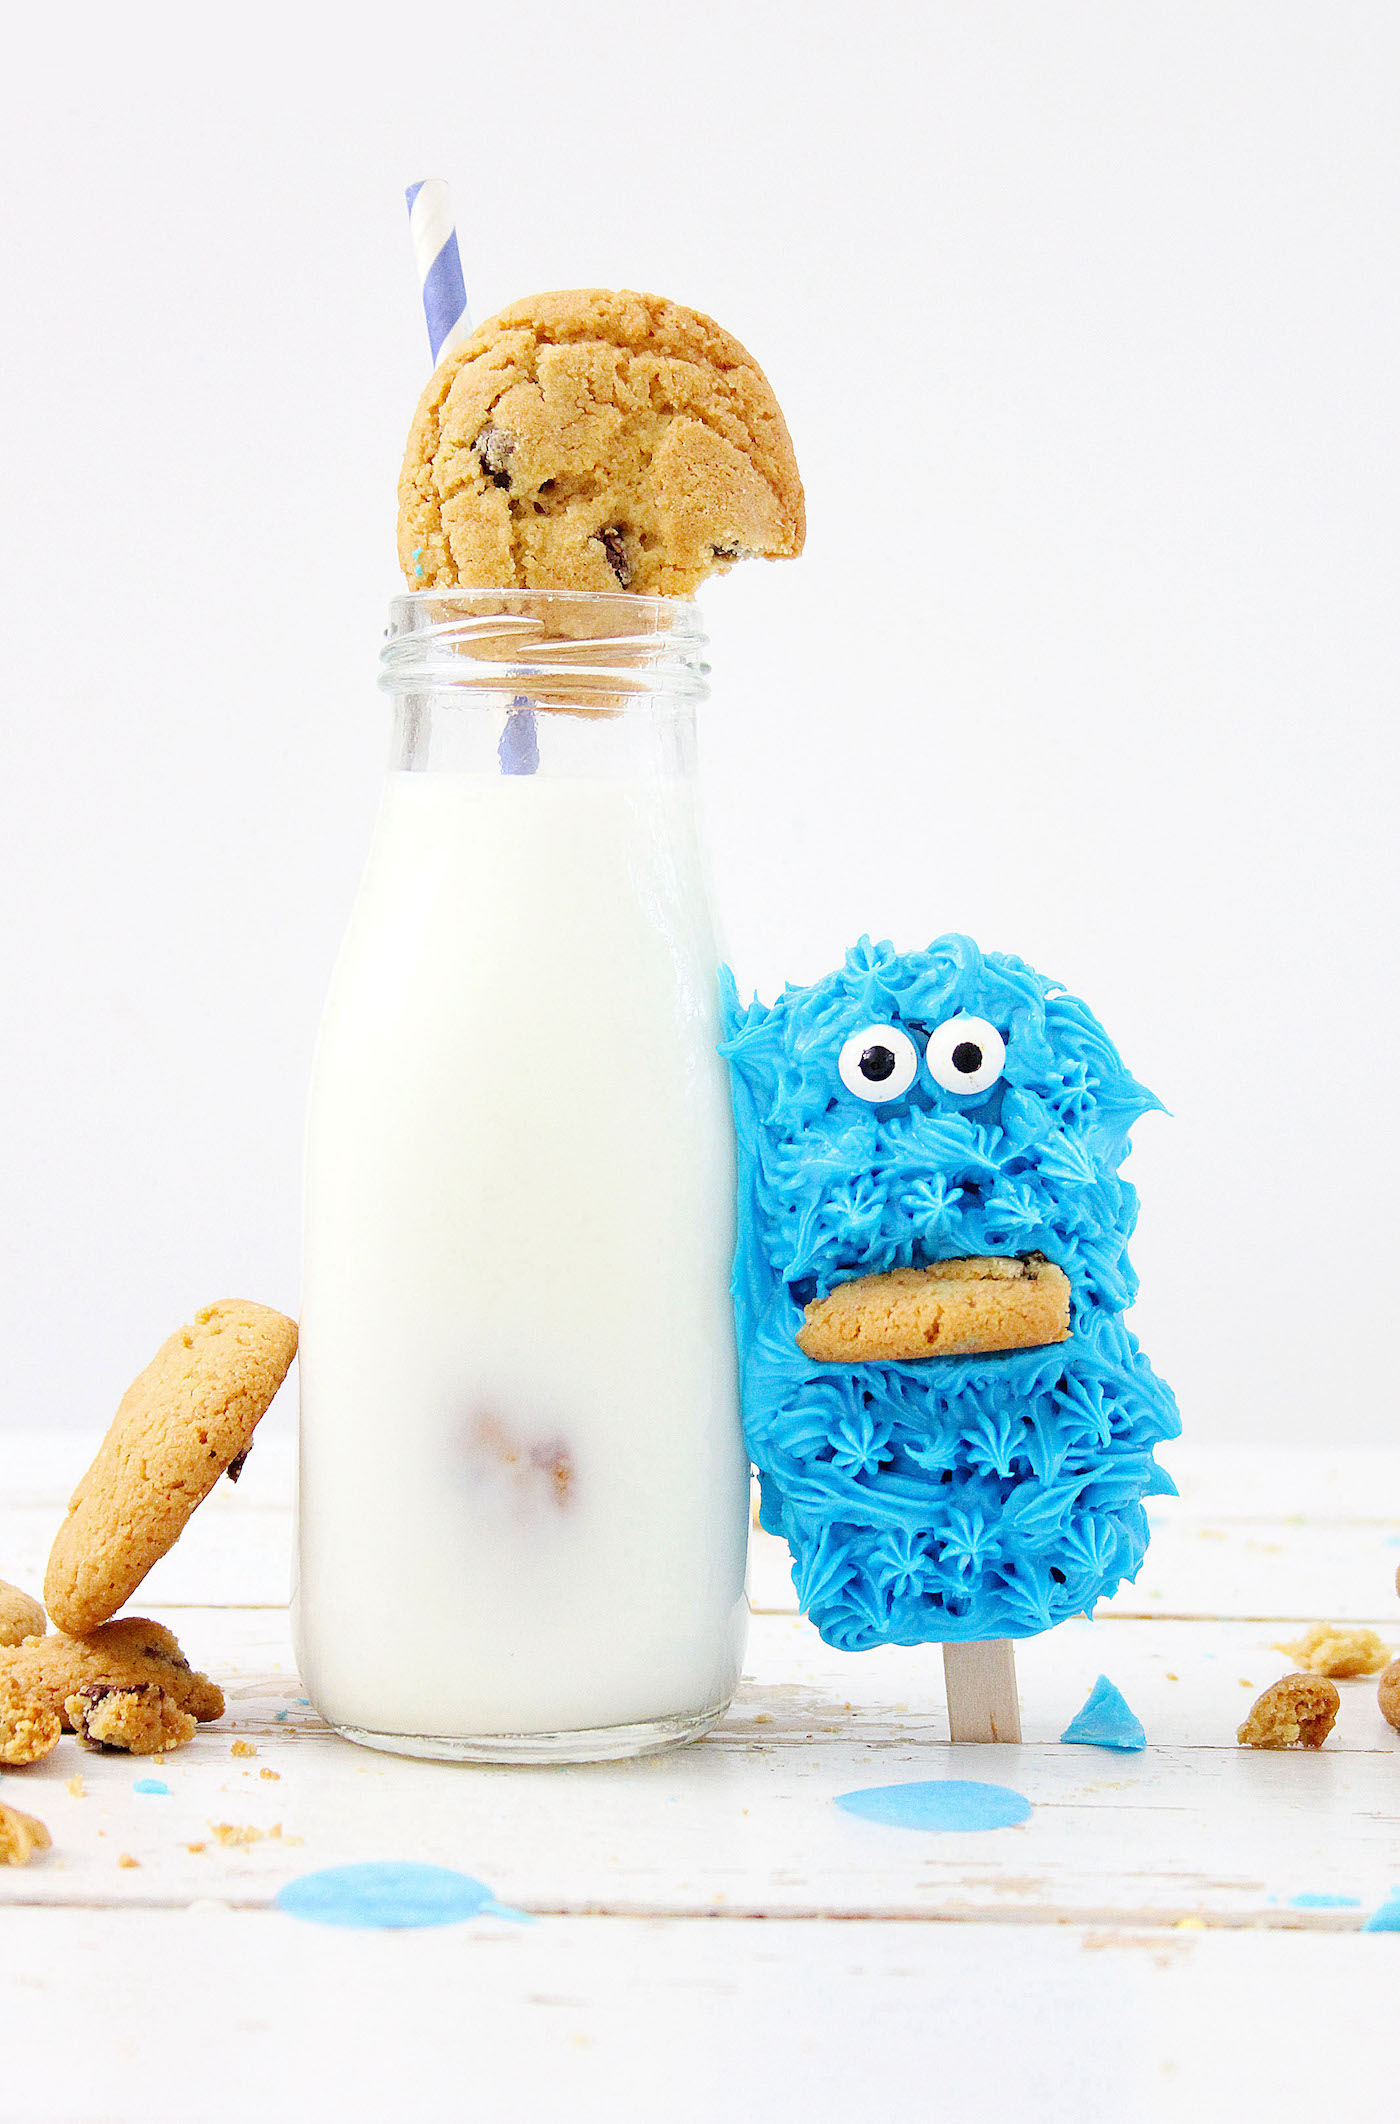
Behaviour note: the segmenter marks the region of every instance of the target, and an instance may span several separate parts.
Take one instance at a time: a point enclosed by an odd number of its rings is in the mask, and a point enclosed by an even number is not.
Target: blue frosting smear
[[[1099,1675],[1084,1705],[1060,1736],[1061,1742],[1091,1745],[1126,1752],[1142,1751],[1146,1745],[1145,1729],[1117,1688],[1105,1675]]]
[[[1175,1492],[1153,1449],[1180,1431],[1176,1403],[1121,1320],[1137,1289],[1126,1250],[1138,1213],[1136,1192],[1118,1176],[1134,1121],[1160,1103],[1129,1074],[1100,1023],[1083,1003],[1018,961],[953,934],[908,955],[863,937],[836,974],[744,1007],[728,969],[721,974],[739,1153],[738,1237],[733,1281],[747,1446],[761,1476],[761,1524],[790,1543],[798,1603],[835,1647],[1028,1636],[1086,1609],[1139,1571],[1150,1534],[1143,1499]],[[1022,1256],[1038,1250],[1071,1281],[1071,1339],[1045,1348],[894,1363],[825,1364],[806,1358],[794,1341],[807,1304],[854,1276],[970,1255]],[[943,1089],[922,1057],[931,1032],[958,1014],[986,1019],[1005,1041],[1005,1062],[995,1082],[971,1096]],[[911,1084],[891,1100],[870,1104],[845,1086],[837,1062],[846,1039],[870,1024],[895,1028],[912,1040],[920,1064]]]
[[[959,1780],[939,1780],[863,1788],[838,1796],[835,1804],[851,1813],[886,1826],[945,1832],[976,1832],[1015,1826],[1031,1818],[1032,1804],[1019,1792],[1003,1785]]]
[[[1360,1907],[1360,1898],[1317,1892],[1302,1892],[1289,1897],[1289,1907],[1306,1910],[1344,1909]]]
[[[1375,1910],[1360,1929],[1366,1932],[1400,1932],[1400,1894],[1395,1894]]]
[[[135,1793],[145,1795],[170,1796],[170,1788],[165,1782],[155,1779],[142,1779],[134,1782],[132,1789]]]
[[[423,1863],[386,1861],[344,1865],[300,1876],[282,1886],[275,1899],[279,1909],[297,1918],[330,1926],[376,1929],[405,1929],[452,1924],[482,1914],[530,1923],[526,1914],[497,1904],[489,1888],[480,1881],[448,1868]]]

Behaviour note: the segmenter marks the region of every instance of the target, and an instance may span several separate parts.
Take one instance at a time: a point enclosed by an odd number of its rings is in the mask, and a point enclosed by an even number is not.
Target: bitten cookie
[[[93,1464],[76,1488],[51,1553],[45,1577],[45,1601],[57,1627],[77,1637],[112,1618],[178,1537],[193,1511],[225,1471],[234,1471],[291,1364],[297,1345],[296,1323],[269,1308],[243,1301],[226,1301],[210,1306],[170,1337],[127,1392]]]
[[[658,296],[587,288],[544,294],[518,302],[485,323],[438,364],[412,422],[399,487],[398,550],[410,588],[513,587],[689,596],[704,578],[751,554],[776,559],[800,553],[805,537],[805,503],[791,440],[771,386],[744,347],[710,318]]]
[[[1068,1280],[1059,1267],[1033,1256],[1029,1258],[972,1257],[946,1261],[924,1269],[900,1268],[838,1284],[824,1299],[808,1304],[795,1341],[806,1356],[818,1362],[898,1362],[1040,1346],[1066,1340],[1070,1333]]]
[[[0,1764],[10,1767],[24,1766],[45,1757],[58,1743],[62,1730],[62,1719],[43,1700],[10,1676],[0,1673]]]
[[[1331,1732],[1340,1707],[1340,1694],[1332,1681],[1314,1674],[1294,1673],[1281,1678],[1262,1693],[1237,1731],[1237,1741],[1244,1746],[1280,1750],[1298,1745],[1308,1748],[1320,1747]]]
[[[0,1647],[18,1645],[27,1637],[43,1634],[48,1624],[41,1604],[7,1582],[0,1581]]]
[[[81,1747],[97,1753],[105,1747],[142,1755],[177,1748],[194,1736],[196,1717],[181,1708],[165,1689],[152,1681],[128,1688],[90,1682],[64,1700],[64,1714]]]
[[[223,1692],[207,1676],[191,1668],[172,1632],[145,1618],[124,1618],[104,1625],[82,1640],[56,1633],[0,1653],[0,1686],[8,1678],[27,1699],[61,1718],[65,1730],[73,1724],[66,1702],[89,1688],[132,1693],[152,1684],[177,1708],[199,1722],[213,1721],[224,1714]]]

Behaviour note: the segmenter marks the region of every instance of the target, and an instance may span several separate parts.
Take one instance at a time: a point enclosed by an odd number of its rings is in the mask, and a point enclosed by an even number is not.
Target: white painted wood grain
[[[281,1616],[216,1610],[175,1615],[189,1653],[224,1678],[230,1713],[156,1771],[118,1756],[80,1757],[70,1741],[45,1763],[4,1778],[5,1792],[47,1821],[56,1842],[52,1858],[0,1876],[0,1903],[177,1906],[207,1896],[256,1907],[298,1871],[368,1857],[409,1857],[458,1866],[487,1879],[504,1899],[543,1913],[881,1915],[1170,1922],[1199,1914],[1216,1923],[1325,1928],[1357,1925],[1358,1913],[1298,1913],[1288,1900],[1301,1891],[1356,1895],[1367,1909],[1385,1897],[1400,1853],[1400,1742],[1378,1716],[1373,1685],[1349,1684],[1339,1733],[1320,1754],[1260,1755],[1237,1749],[1232,1730],[1255,1690],[1288,1664],[1249,1626],[1080,1623],[1022,1648],[1025,1747],[950,1748],[936,1647],[850,1656],[830,1651],[799,1618],[758,1618],[742,1695],[729,1719],[699,1746],[648,1762],[568,1770],[475,1768],[399,1761],[340,1742],[302,1701]],[[950,1776],[1012,1783],[1037,1809],[1025,1827],[969,1836],[928,1836],[858,1821],[832,1802],[859,1785]],[[1055,1739],[1103,1667],[1121,1684],[1148,1729],[1152,1746],[1137,1756],[1061,1744]],[[208,1829],[218,1820],[301,1837],[221,1850]],[[172,1796],[146,1799],[131,1789],[140,1775],[162,1776]],[[87,1796],[74,1800],[64,1782],[80,1767]],[[229,1754],[235,1738],[259,1748],[251,1761]]]
[[[657,2118],[692,2124],[724,2115],[769,2124],[864,2124],[893,2119],[974,2118],[981,2124],[1214,2124],[1275,2114],[1282,2082],[1288,2115],[1345,2115],[1351,2124],[1391,2124],[1394,1940],[1069,1927],[553,1918],[523,1929],[489,1921],[402,1935],[338,1932],[206,1905],[186,1912],[90,1912],[79,1931],[72,1912],[38,1911],[0,1929],[0,1982],[23,2029],[0,2073],[0,2124],[102,2124],[169,2113],[199,2124],[282,2124],[322,2117],[377,2124],[421,2114],[539,2124],[637,2124]]]

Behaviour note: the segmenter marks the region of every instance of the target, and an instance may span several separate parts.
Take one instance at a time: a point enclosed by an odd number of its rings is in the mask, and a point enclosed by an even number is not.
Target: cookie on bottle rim
[[[170,1336],[126,1393],[94,1461],[76,1488],[49,1558],[44,1589],[49,1616],[62,1631],[81,1637],[114,1616],[180,1534],[194,1510],[226,1471],[236,1475],[255,1428],[282,1384],[297,1349],[296,1323],[268,1307],[231,1299],[211,1305]]]
[[[689,597],[702,580],[746,557],[787,558],[801,552],[805,534],[805,500],[791,440],[772,386],[747,350],[711,318],[665,298],[633,291],[586,288],[540,294],[511,304],[443,357],[425,389],[412,423],[399,484],[398,555],[411,590],[507,587]]]

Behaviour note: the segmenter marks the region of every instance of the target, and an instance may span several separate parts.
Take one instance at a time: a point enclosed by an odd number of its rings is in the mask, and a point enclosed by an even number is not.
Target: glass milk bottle
[[[380,681],[395,697],[395,750],[370,855],[325,1009],[313,1075],[306,1153],[296,1636],[302,1682],[320,1714],[347,1737],[401,1753],[496,1761],[583,1761],[639,1754],[700,1735],[724,1713],[737,1682],[746,1634],[747,1465],[738,1413],[730,1297],[734,1188],[732,1128],[717,1020],[716,957],[695,820],[692,723],[707,671],[697,610],[677,600],[553,592],[469,591],[405,595],[393,604]]]

